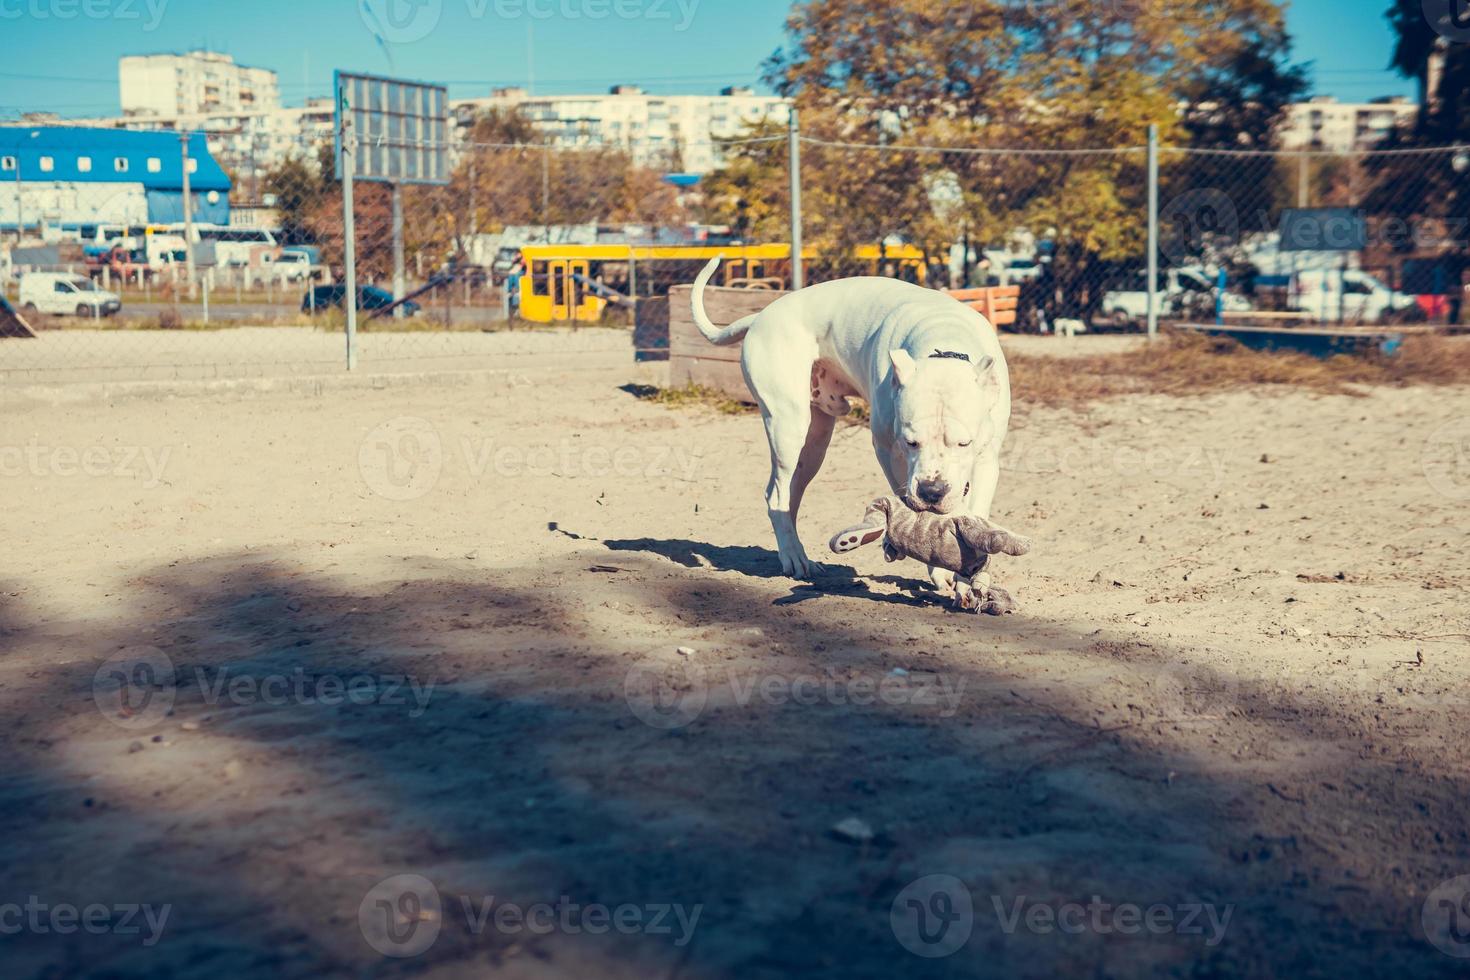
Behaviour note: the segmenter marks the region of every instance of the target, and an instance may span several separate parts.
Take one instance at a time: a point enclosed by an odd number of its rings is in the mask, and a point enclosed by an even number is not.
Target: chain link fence
[[[477,120],[452,150],[450,184],[400,190],[405,281],[394,282],[394,193],[384,184],[355,186],[359,366],[370,371],[505,367],[546,354],[545,333],[556,332],[559,364],[661,352],[670,286],[690,282],[712,254],[727,255],[718,283],[755,289],[777,289],[850,275],[888,275],[940,289],[1003,287],[1016,293],[1014,330],[1039,333],[1143,331],[1151,322],[1281,326],[1461,323],[1470,147],[1353,153],[1228,151],[1149,146],[1041,150],[862,144],[763,125],[743,139],[697,144],[631,140],[611,145],[566,135],[553,142],[513,119]],[[220,158],[233,179],[228,220],[216,199],[189,223],[150,220],[150,203],[118,185],[48,182],[21,173],[13,185],[17,216],[0,251],[4,294],[25,325],[0,326],[0,381],[29,383],[327,373],[345,369],[344,219],[330,143],[301,143],[272,160]],[[1154,288],[1148,282],[1150,237],[1157,241]],[[697,175],[685,172],[688,160],[716,161]],[[1157,192],[1157,219],[1150,225],[1150,189]],[[791,161],[799,153],[799,182],[792,182]]]

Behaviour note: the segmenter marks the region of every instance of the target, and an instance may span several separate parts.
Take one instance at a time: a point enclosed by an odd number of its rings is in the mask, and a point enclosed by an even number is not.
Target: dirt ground
[[[1470,515],[1470,389],[1382,389],[1358,398],[1251,390],[1189,400],[1139,395],[1069,410],[1018,407],[996,517],[1036,541],[1034,553],[996,566],[1022,610],[1002,619],[951,612],[921,585],[921,567],[885,564],[877,546],[844,557],[814,586],[781,578],[762,497],[768,462],[759,419],[640,402],[620,386],[660,381],[661,367],[557,356],[550,348],[515,372],[469,384],[98,400],[0,399],[0,711],[0,952],[6,977],[293,978],[341,977],[1450,976],[1469,970],[1470,776]],[[814,555],[883,488],[865,430],[842,428],[799,520]]]

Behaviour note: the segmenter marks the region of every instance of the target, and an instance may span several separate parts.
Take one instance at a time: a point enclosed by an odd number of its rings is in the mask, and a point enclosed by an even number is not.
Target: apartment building
[[[120,102],[124,116],[180,116],[227,112],[271,111],[280,107],[279,83],[275,72],[236,64],[230,55],[200,50],[179,54],[159,54],[123,57],[119,61]]]
[[[1344,153],[1370,149],[1388,136],[1395,128],[1412,126],[1419,110],[1417,103],[1402,97],[1387,97],[1364,103],[1342,103],[1329,95],[1288,106],[1286,124],[1282,131],[1281,145],[1286,149],[1308,149]]]
[[[451,109],[466,126],[476,114],[489,109],[517,109],[558,147],[613,145],[627,147],[641,164],[664,165],[676,161],[686,171],[703,173],[717,168],[723,160],[712,140],[740,136],[750,125],[766,121],[785,127],[789,116],[790,101],[780,97],[760,95],[745,87],[727,87],[718,95],[652,95],[633,85],[618,85],[605,94],[534,96],[519,88],[496,89],[489,97],[451,101]]]

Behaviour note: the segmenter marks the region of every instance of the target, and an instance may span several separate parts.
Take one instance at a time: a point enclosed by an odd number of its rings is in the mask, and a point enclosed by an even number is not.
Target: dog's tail
[[[703,297],[704,290],[723,258],[723,253],[712,259],[697,277],[692,290],[692,310],[694,321],[703,336],[711,343],[718,346],[725,346],[740,342],[760,315],[755,314],[745,317],[722,329],[710,320],[705,309]]]

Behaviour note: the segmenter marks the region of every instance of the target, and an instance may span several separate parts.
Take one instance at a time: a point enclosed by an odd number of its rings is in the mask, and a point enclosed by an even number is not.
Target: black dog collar
[[[961,352],[943,351],[937,350],[929,357],[932,359],[955,359],[967,362],[971,360],[969,355]]]

